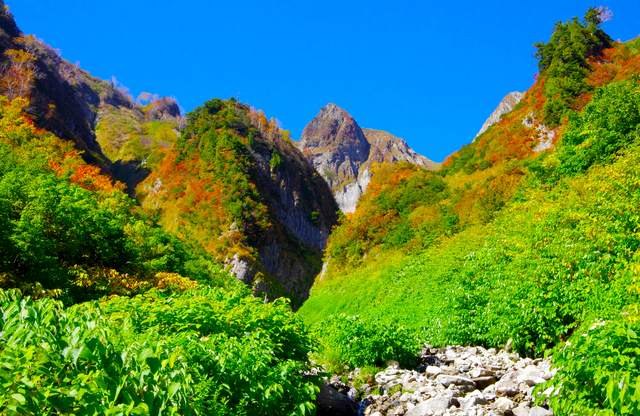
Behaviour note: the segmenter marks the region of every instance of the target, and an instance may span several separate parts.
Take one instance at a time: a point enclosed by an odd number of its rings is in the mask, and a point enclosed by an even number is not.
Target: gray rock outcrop
[[[485,122],[475,137],[473,141],[479,136],[485,132],[490,126],[500,121],[502,115],[506,114],[512,111],[524,96],[524,93],[515,91],[506,95],[499,104],[497,108],[496,108]]]
[[[328,183],[341,210],[346,213],[355,211],[359,198],[365,191],[371,179],[370,166],[375,163],[406,161],[431,170],[439,170],[439,165],[412,150],[404,140],[384,131],[361,128],[349,113],[332,103],[331,103],[320,110],[319,114],[306,126],[298,143],[298,147],[313,164],[317,171]]]

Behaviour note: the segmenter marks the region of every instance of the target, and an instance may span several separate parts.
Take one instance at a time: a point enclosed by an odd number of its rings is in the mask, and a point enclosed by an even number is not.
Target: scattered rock
[[[500,397],[495,401],[495,405],[496,407],[504,412],[508,411],[514,408],[515,407],[515,403],[511,400],[505,397]]]
[[[535,407],[533,408],[532,408],[529,414],[529,416],[553,416],[553,412],[542,407]]]
[[[457,400],[453,398],[444,396],[438,396],[440,397],[435,397],[424,402],[407,412],[405,416],[428,416],[426,415],[440,416],[444,414],[449,407],[456,404]]]
[[[426,345],[421,352],[416,370],[402,369],[390,362],[387,369],[374,375],[366,384],[360,387],[360,416],[414,416],[435,415],[458,416],[551,416],[552,412],[542,407],[530,408],[533,404],[532,390],[534,386],[553,377],[550,360],[522,358],[515,353],[502,350],[455,346],[437,349]],[[356,390],[340,381],[339,377],[332,380],[332,386],[345,396],[355,397]],[[360,373],[357,369],[347,377],[351,382]],[[370,392],[382,392],[371,396]]]

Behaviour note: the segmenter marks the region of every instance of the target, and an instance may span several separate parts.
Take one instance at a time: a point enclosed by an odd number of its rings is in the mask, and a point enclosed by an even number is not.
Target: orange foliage
[[[5,95],[12,99],[19,97],[23,98],[27,98],[34,81],[36,74],[33,63],[36,59],[30,53],[20,50],[10,49],[4,52],[10,63],[10,66],[6,68],[0,79],[0,87]]]
[[[107,192],[120,191],[124,191],[125,185],[117,181],[115,183],[111,177],[100,173],[100,169],[96,166],[85,164],[79,164],[75,172],[70,177],[71,182],[75,183],[88,190],[93,191],[103,191]]]
[[[614,81],[628,79],[634,74],[640,73],[640,53],[629,49],[627,45],[618,43],[615,47],[604,50],[602,56],[592,59],[590,63],[592,71],[587,78],[587,84],[593,87],[598,87]]]
[[[113,180],[110,176],[102,174],[98,167],[84,163],[76,150],[65,154],[60,162],[56,161],[56,157],[49,160],[49,166],[59,178],[60,177],[70,173],[70,181],[81,186],[85,189],[92,191],[103,191],[109,193],[115,191],[124,191],[126,187],[123,183]]]

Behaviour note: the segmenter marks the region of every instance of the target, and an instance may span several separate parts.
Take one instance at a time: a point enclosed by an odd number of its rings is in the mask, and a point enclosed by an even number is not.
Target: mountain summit
[[[344,213],[355,211],[358,199],[365,191],[371,177],[370,169],[371,163],[395,162],[400,160],[409,162],[431,170],[438,170],[440,165],[418,154],[409,147],[405,141],[384,131],[361,128],[355,120],[348,112],[331,102],[320,110],[318,114],[304,129],[298,146],[311,161],[318,172],[327,182],[333,190],[336,201]]]

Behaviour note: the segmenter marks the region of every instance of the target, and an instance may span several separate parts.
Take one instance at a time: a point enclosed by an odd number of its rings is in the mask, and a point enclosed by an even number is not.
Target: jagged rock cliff
[[[346,213],[355,211],[358,199],[365,191],[371,177],[370,168],[372,163],[394,162],[401,160],[416,164],[430,170],[437,170],[440,165],[413,151],[404,140],[384,131],[361,128],[349,113],[332,103],[331,103],[321,109],[319,113],[304,129],[298,147],[328,183],[341,210]]]
[[[251,176],[273,219],[274,225],[271,232],[262,236],[256,246],[260,263],[266,273],[274,279],[259,288],[269,293],[281,294],[280,288],[293,299],[293,307],[297,308],[308,298],[310,289],[316,276],[320,273],[322,265],[321,258],[332,228],[337,222],[337,212],[339,208],[332,197],[330,189],[307,160],[294,148],[287,148],[287,143],[256,140],[251,154],[254,165]],[[284,162],[274,168],[269,163],[275,147],[282,156]]]
[[[489,117],[485,122],[480,130],[475,137],[473,141],[479,136],[483,133],[492,125],[500,120],[501,116],[512,111],[524,96],[524,93],[515,91],[508,94],[503,98],[498,106]]]

